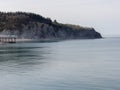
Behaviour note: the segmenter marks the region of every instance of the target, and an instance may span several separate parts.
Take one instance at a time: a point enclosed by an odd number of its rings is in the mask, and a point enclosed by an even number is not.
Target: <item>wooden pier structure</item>
[[[16,36],[14,35],[0,35],[0,42],[3,43],[16,43]]]

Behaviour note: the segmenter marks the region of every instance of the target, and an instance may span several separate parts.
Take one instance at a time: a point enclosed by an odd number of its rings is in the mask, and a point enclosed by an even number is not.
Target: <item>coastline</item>
[[[48,39],[16,39],[16,43],[23,42],[53,42],[65,40],[83,40],[96,39],[97,38],[69,38],[64,39],[62,38],[63,39],[57,38],[52,38]],[[98,38],[97,39],[104,39],[102,38]]]
[[[53,38],[47,39],[49,38],[45,39],[30,39],[20,38],[16,38],[16,41],[13,43],[23,43],[27,42],[25,43],[30,42],[56,42],[66,40],[87,40],[92,39],[92,40],[96,38],[65,38],[67,39],[63,38],[65,39],[61,38],[63,39],[57,38]],[[0,46],[2,44],[6,44],[10,42],[0,42]],[[104,39],[102,38],[97,38],[100,39]]]
[[[53,42],[62,40],[64,39],[16,39],[16,43],[25,42]]]

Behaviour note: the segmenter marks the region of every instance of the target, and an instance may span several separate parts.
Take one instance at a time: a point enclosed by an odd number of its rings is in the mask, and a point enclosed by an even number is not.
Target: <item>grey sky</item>
[[[98,31],[104,35],[120,35],[120,9],[119,11],[120,5],[120,0],[0,0],[0,11],[21,11],[38,13],[39,14],[46,17],[50,17],[52,20],[57,19],[57,21],[63,23],[67,23],[78,24],[84,26],[88,26],[93,27]]]

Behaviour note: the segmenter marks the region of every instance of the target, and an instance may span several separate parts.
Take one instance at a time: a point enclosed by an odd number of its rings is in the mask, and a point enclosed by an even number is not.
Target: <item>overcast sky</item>
[[[120,37],[120,0],[0,0],[0,11],[20,11],[31,12],[39,14],[46,17],[50,17],[53,21],[55,19],[59,22],[64,23],[68,23],[77,24],[83,26],[94,27],[96,30],[104,35],[119,35]]]

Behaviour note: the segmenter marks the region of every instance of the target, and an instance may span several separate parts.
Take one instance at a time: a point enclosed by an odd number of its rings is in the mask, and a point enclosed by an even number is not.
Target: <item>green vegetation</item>
[[[27,38],[101,38],[101,35],[94,30],[94,28],[90,28],[82,27],[78,25],[64,24],[57,22],[57,20],[52,21],[50,18],[46,18],[40,15],[32,13],[20,12],[0,12],[0,31],[2,34],[3,30],[5,35],[5,32],[9,34],[14,34],[18,36],[20,38],[24,38],[22,37]]]
[[[38,22],[42,23],[51,24],[52,22],[49,18],[45,18],[39,15],[31,13],[19,12],[11,13],[13,12],[3,13],[5,12],[0,12],[0,30],[8,29],[13,30],[11,29],[16,29],[20,28],[18,29],[22,28],[22,25],[26,25],[30,23],[31,22]]]
[[[53,21],[49,18],[46,18],[41,16],[37,14],[31,13],[22,12],[18,12],[12,13],[14,12],[10,12],[4,13],[6,12],[0,12],[0,30],[9,29],[10,30],[17,29],[21,29],[23,25],[26,25],[30,23],[34,22],[38,23],[36,22],[41,23],[42,23],[55,26],[58,27],[70,28],[75,29],[82,29],[80,30],[86,29],[84,27],[80,27],[79,25],[63,24],[59,23],[55,20],[52,22]]]

